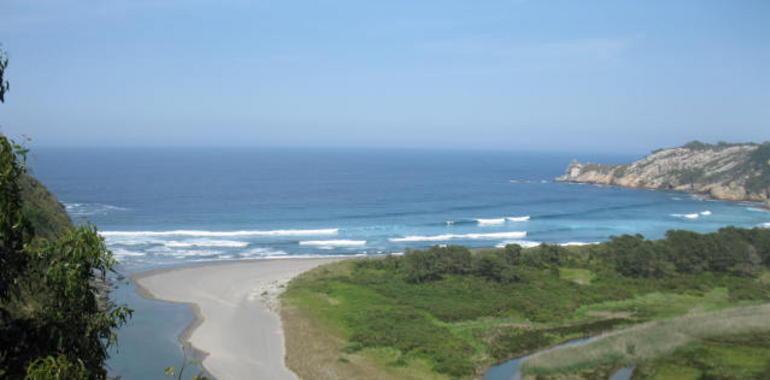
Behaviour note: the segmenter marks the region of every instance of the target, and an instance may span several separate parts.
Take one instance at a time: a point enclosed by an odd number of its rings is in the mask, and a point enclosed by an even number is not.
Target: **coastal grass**
[[[713,338],[689,344],[667,355],[640,363],[636,368],[635,378],[655,380],[673,380],[722,379],[749,380],[770,378],[770,333],[755,333]]]
[[[364,379],[413,379],[442,380],[448,377],[434,372],[430,364],[425,359],[415,356],[407,357],[398,350],[387,347],[371,348],[357,348],[349,344],[349,339],[356,330],[344,321],[345,315],[353,313],[358,308],[366,308],[384,300],[366,289],[357,289],[337,283],[331,284],[320,294],[308,289],[317,289],[319,282],[331,278],[340,278],[350,272],[351,262],[340,262],[326,265],[311,271],[296,279],[291,287],[282,297],[281,317],[284,327],[287,356],[286,360],[287,366],[302,378],[323,380],[359,378]]]
[[[602,336],[603,344],[581,354],[574,362],[564,359],[535,361],[535,372],[563,374],[564,366],[547,367],[562,362],[571,370],[581,369],[585,379],[605,374],[621,363],[649,360],[713,336],[744,332],[747,325],[765,329],[757,305],[770,303],[770,290],[766,266],[747,266],[739,261],[721,271],[671,271],[672,266],[654,254],[662,243],[645,244],[634,237],[630,247],[642,255],[652,255],[650,262],[637,260],[630,253],[616,259],[609,244],[568,248],[547,246],[525,249],[518,247],[470,251],[457,247],[435,247],[425,251],[409,251],[405,256],[349,260],[322,266],[293,279],[283,296],[283,316],[287,337],[287,364],[304,378],[406,378],[417,373],[419,378],[448,378],[467,379],[480,377],[490,365],[537,352],[576,338]],[[721,235],[702,235],[712,243],[726,237],[736,247],[743,248],[732,229]],[[716,269],[724,260],[715,253],[711,259]],[[683,258],[698,266],[697,252]],[[687,270],[679,256],[671,256],[674,263]],[[763,257],[767,257],[765,245],[756,245]],[[680,246],[672,242],[671,249],[692,245],[688,240]],[[754,310],[754,315],[744,315],[735,310]],[[616,243],[621,248],[628,246],[628,239]],[[754,263],[752,250],[747,247],[747,257]],[[764,231],[751,231],[760,240]],[[706,330],[691,330],[704,325]]]
[[[595,274],[591,271],[587,269],[575,268],[559,268],[559,274],[562,279],[573,282],[579,285],[586,285],[590,284],[595,277]]]
[[[731,305],[729,290],[752,280],[703,274],[687,280],[692,286],[675,285],[668,281],[635,281],[613,276],[591,276],[593,282],[578,286],[573,279],[536,269],[523,274],[530,282],[526,284],[490,284],[475,278],[450,277],[434,283],[413,285],[378,270],[363,270],[350,260],[323,266],[300,276],[292,282],[284,296],[283,315],[287,333],[287,364],[298,374],[307,373],[306,378],[333,378],[385,376],[379,378],[409,378],[403,373],[420,374],[420,378],[448,377],[472,378],[489,365],[573,339],[597,334],[639,322],[685,314],[693,310],[717,310]],[[311,358],[325,358],[314,365]],[[441,367],[450,362],[454,367]],[[586,272],[579,271],[583,279]]]
[[[585,369],[605,366],[618,367],[648,361],[655,358],[660,358],[690,344],[723,337],[765,333],[770,332],[770,304],[763,304],[730,308],[718,311],[693,313],[674,318],[649,322],[603,335],[591,342],[579,347],[565,347],[533,355],[523,363],[523,371],[529,375],[542,377],[552,375],[578,372]],[[741,355],[739,347],[732,350],[733,357],[725,356],[723,360],[732,360],[733,364],[739,367],[741,362],[751,360],[751,356]],[[761,363],[762,369],[766,363]]]

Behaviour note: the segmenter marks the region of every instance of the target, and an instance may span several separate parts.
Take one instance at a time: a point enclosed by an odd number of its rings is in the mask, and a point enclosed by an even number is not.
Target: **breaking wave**
[[[390,242],[424,242],[458,240],[456,239],[465,240],[488,240],[511,239],[520,239],[526,237],[527,233],[523,231],[513,231],[511,232],[483,233],[455,234],[448,234],[424,236],[418,235],[395,238],[390,238]]]
[[[508,222],[525,222],[530,220],[530,216],[515,216],[511,217],[492,218],[484,219],[475,219],[475,222],[480,226],[489,226],[502,225]]]
[[[698,213],[691,213],[687,214],[670,214],[672,217],[688,219],[695,219],[699,218],[700,214]]]
[[[115,257],[119,259],[129,257],[141,257],[146,256],[146,252],[142,252],[127,250],[128,249],[114,248],[116,249],[111,249],[111,251]]]
[[[255,237],[286,236],[314,236],[335,235],[339,233],[339,228],[330,228],[326,229],[298,229],[276,230],[250,230],[228,231],[187,230],[153,231],[103,231],[99,233],[106,238],[117,237],[172,237],[176,236],[191,237],[235,237],[239,236],[244,237],[250,236]]]
[[[542,244],[543,243],[535,241],[519,240],[511,240],[507,241],[504,241],[496,245],[496,248],[503,248],[508,245],[513,244],[515,244],[520,246],[524,248],[529,248],[536,247]]]
[[[287,256],[288,254],[287,252],[273,249],[269,248],[260,247],[258,248],[254,248],[238,254],[239,257],[244,258],[271,258]]]
[[[567,247],[568,246],[584,246],[588,245],[599,244],[599,242],[579,242],[575,241],[573,242],[569,242],[561,243],[558,245]]]
[[[96,203],[65,203],[64,205],[66,210],[71,216],[80,217],[99,215],[103,215],[113,211],[124,211],[129,210],[126,208],[112,205]]]
[[[318,247],[322,249],[342,248],[351,247],[361,247],[366,245],[366,240],[316,240],[312,241],[300,241],[299,245],[305,246],[309,246]]]
[[[500,225],[505,223],[506,219],[507,218],[493,218],[491,219],[476,219],[477,222],[479,226],[483,226]]]
[[[224,240],[217,240],[199,239],[201,240],[181,241],[172,241],[164,242],[163,245],[170,248],[188,248],[207,247],[212,248],[216,247],[221,248],[244,248],[248,246],[248,242]]]
[[[701,216],[708,216],[712,215],[712,211],[707,210],[699,212],[682,214],[680,213],[670,214],[670,216],[678,218],[691,219],[697,219]]]
[[[509,240],[500,243],[496,245],[496,248],[503,248],[507,245],[511,244],[515,244],[519,245],[524,248],[530,248],[539,246],[543,244],[548,244],[543,242],[523,240]],[[558,243],[559,246],[567,247],[572,246],[583,246],[597,244],[600,242],[581,242],[575,241],[573,242]]]

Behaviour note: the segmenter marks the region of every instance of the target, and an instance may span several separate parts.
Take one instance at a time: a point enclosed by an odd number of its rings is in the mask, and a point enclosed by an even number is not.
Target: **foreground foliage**
[[[41,380],[46,379],[103,379],[107,377],[105,366],[109,347],[116,343],[116,330],[130,318],[131,310],[124,306],[114,306],[99,296],[104,296],[107,273],[112,271],[116,262],[93,226],[73,227],[62,205],[35,179],[26,172],[25,163],[28,149],[0,135],[0,378]],[[9,86],[3,75],[9,63],[4,52],[0,49],[0,103],[4,102]]]
[[[684,231],[670,231],[664,240],[650,241],[638,235],[616,237],[603,244],[579,247],[565,247],[550,245],[524,249],[516,245],[472,252],[462,246],[435,247],[398,256],[341,262],[325,266],[300,276],[292,282],[284,296],[284,304],[344,342],[334,366],[352,366],[363,360],[380,363],[384,374],[390,368],[409,368],[430,375],[440,374],[452,378],[470,378],[478,375],[491,364],[533,352],[567,340],[593,335],[642,323],[685,315],[695,310],[708,311],[770,301],[770,287],[767,280],[770,261],[770,230],[726,228],[714,233],[700,234]]]
[[[105,361],[108,356],[108,348],[116,342],[115,330],[130,317],[131,311],[124,306],[114,306],[99,302],[97,283],[104,283],[106,274],[111,271],[116,262],[93,226],[73,227],[45,219],[46,211],[31,214],[40,219],[34,223],[30,223],[30,203],[24,201],[21,187],[30,184],[14,145],[5,136],[0,136],[0,378],[57,379],[106,379]],[[39,234],[35,226],[44,226]]]

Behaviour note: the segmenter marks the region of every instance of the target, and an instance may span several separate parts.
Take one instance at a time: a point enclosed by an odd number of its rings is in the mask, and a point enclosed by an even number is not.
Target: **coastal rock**
[[[629,164],[611,165],[573,161],[568,167],[564,175],[558,177],[556,181],[620,186],[625,187],[684,191],[722,200],[741,201],[758,201],[770,207],[770,143],[758,144],[732,144],[722,143],[714,145],[697,142],[692,142],[681,147],[658,150],[642,159]]]

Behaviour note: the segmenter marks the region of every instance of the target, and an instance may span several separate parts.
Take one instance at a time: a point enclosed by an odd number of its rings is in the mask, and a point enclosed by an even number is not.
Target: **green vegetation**
[[[103,282],[107,273],[111,271],[115,261],[94,228],[89,225],[76,228],[56,227],[55,221],[44,221],[45,233],[39,236],[27,217],[30,204],[23,201],[21,186],[24,171],[12,144],[4,137],[0,136],[0,250],[0,377],[39,379],[82,379],[107,378],[104,366],[109,346],[115,343],[115,330],[130,317],[131,311],[125,307],[100,304],[98,298],[97,279]],[[48,238],[61,234],[55,241]],[[45,216],[45,211],[34,215]]]
[[[737,335],[707,339],[688,345],[675,351],[671,354],[646,362],[638,366],[636,372],[636,378],[656,380],[667,380],[728,379],[743,380],[766,379],[770,378],[770,334],[766,333]]]
[[[471,378],[480,374],[491,364],[540,350],[567,340],[609,332],[640,328],[649,322],[672,319],[668,326],[677,326],[676,318],[691,315],[720,315],[723,320],[745,316],[728,311],[739,306],[760,304],[770,301],[770,286],[765,279],[770,261],[770,230],[725,228],[715,233],[700,234],[684,231],[670,231],[664,240],[650,241],[640,236],[620,236],[602,244],[578,247],[547,245],[526,249],[516,245],[474,252],[462,247],[435,247],[398,256],[341,262],[324,266],[296,278],[289,286],[282,301],[293,317],[284,321],[290,331],[297,324],[313,323],[320,327],[308,338],[338,342],[336,356],[329,365],[343,373],[346,367],[368,364],[379,368],[384,379],[397,368],[405,368],[432,376],[442,375],[451,378]],[[728,323],[712,330],[730,333],[733,325]],[[317,367],[312,377],[324,378],[323,369]],[[643,343],[629,352],[647,352]],[[287,345],[290,366],[293,353],[292,345]],[[693,335],[692,343],[709,335]],[[313,355],[304,348],[303,355]]]
[[[749,191],[755,192],[759,192],[770,189],[770,142],[765,142],[758,147],[750,156],[750,166],[757,174],[748,179],[746,186]]]
[[[40,184],[26,175],[23,163],[26,151],[5,137],[0,135],[0,378],[21,379],[105,379],[107,375],[104,365],[110,346],[116,342],[115,330],[130,317],[131,311],[124,306],[116,306],[98,302],[97,282],[103,282],[116,262],[93,226],[73,228],[60,206]],[[0,101],[4,100],[7,83],[2,80],[7,61],[0,51]]]
[[[26,220],[28,220],[35,233],[35,237],[49,240],[54,240],[63,236],[74,228],[70,219],[65,209],[47,189],[35,178],[25,173],[19,178],[19,182],[23,204],[22,211]]]
[[[705,143],[697,140],[693,140],[683,145],[682,147],[692,150],[715,150],[727,148],[736,146],[745,145],[754,145],[751,143],[730,143],[721,141],[716,144]]]
[[[763,305],[741,306],[713,312],[695,312],[684,316],[650,322],[635,326],[602,336],[587,344],[579,347],[565,347],[534,355],[524,363],[524,372],[543,378],[564,373],[592,372],[599,368],[609,373],[611,369],[639,363],[644,367],[651,367],[646,363],[656,361],[681,347],[697,342],[704,342],[709,340],[760,332],[765,333],[770,331],[770,304]]]

